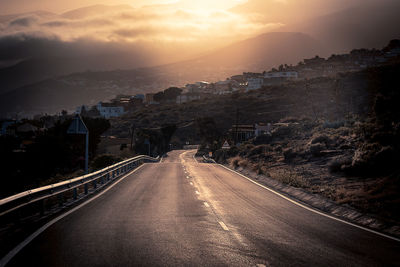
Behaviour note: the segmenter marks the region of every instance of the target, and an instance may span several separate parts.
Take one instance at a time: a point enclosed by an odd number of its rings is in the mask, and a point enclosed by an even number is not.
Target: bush
[[[239,157],[235,157],[231,159],[230,161],[231,167],[232,165],[235,169],[239,167],[239,161],[242,159]]]
[[[398,168],[398,164],[399,162],[397,152],[393,147],[387,146],[384,147],[377,143],[366,143],[361,146],[355,153],[352,160],[351,169],[352,173],[356,175],[381,175],[389,173],[394,169]]]
[[[297,153],[292,150],[294,149],[288,148],[290,149],[285,149],[283,152],[284,157],[286,162],[289,162],[293,160],[297,155]]]
[[[334,158],[329,162],[328,167],[329,171],[333,173],[337,172],[346,171],[346,170],[352,163],[352,156],[339,156]]]
[[[324,121],[323,128],[333,129],[337,129],[344,126],[345,125],[344,121],[338,121],[332,122],[326,121],[325,123]]]
[[[325,145],[329,145],[332,141],[327,135],[320,135],[315,137],[311,140],[311,144],[324,143]]]
[[[310,153],[314,156],[320,156],[322,150],[324,150],[326,148],[324,144],[318,143],[314,144],[311,144],[310,147]]]

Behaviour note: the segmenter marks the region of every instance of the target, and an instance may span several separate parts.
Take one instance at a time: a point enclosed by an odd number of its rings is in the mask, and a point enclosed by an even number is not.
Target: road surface
[[[282,198],[230,171],[218,165],[198,163],[193,157],[195,151],[173,151],[159,163],[144,165],[94,200],[53,224],[27,245],[9,262],[9,266],[133,266],[141,265],[154,266],[317,266],[384,266],[400,264],[400,242],[386,238],[320,215],[298,206]]]

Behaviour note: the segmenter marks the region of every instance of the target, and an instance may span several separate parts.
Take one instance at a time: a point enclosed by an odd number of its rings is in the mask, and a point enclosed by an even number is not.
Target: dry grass
[[[310,186],[310,182],[304,177],[300,175],[295,171],[294,170],[290,170],[278,169],[280,170],[270,171],[269,173],[270,177],[283,183],[294,187],[301,188],[309,188]]]

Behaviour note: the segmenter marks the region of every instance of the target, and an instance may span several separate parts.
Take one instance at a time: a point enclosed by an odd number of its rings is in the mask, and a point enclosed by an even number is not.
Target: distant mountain
[[[297,63],[303,59],[325,52],[325,49],[319,42],[308,35],[297,32],[273,32],[260,35],[256,37],[239,42],[218,50],[208,55],[193,61],[194,65],[201,66],[205,68],[215,67],[216,69],[223,68],[231,69],[237,71],[262,71],[281,64],[292,64]]]
[[[72,109],[79,105],[86,104],[91,104],[110,99],[117,94],[125,93],[130,94],[142,92],[160,91],[170,86],[181,86],[187,83],[202,80],[214,81],[223,80],[232,75],[248,71],[263,71],[282,64],[296,64],[304,58],[311,57],[323,52],[324,48],[316,41],[307,35],[299,33],[276,33],[265,34],[243,41],[239,42],[196,59],[177,63],[148,68],[125,71],[95,72],[76,74],[55,79],[50,79],[14,90],[2,95],[0,99],[0,113],[23,111],[26,113],[55,112],[65,109]],[[74,62],[65,61],[63,64],[55,63],[53,65],[74,68]],[[23,72],[35,74],[32,69],[27,68],[14,77],[23,76]],[[104,84],[120,84],[118,88],[110,86],[104,86]],[[85,66],[86,60],[82,60],[80,67]],[[160,88],[154,88],[154,84],[158,84]],[[62,70],[54,69],[55,73]],[[78,81],[70,84],[71,80]]]
[[[293,25],[289,25],[280,30],[295,31],[300,31],[308,34],[320,41],[329,49],[330,53],[346,52],[351,49],[356,48],[375,48],[380,49],[385,46],[388,40],[395,39],[400,37],[400,18],[399,14],[400,8],[400,1],[396,0],[383,0],[381,1],[367,1],[363,4],[327,15],[318,17],[311,20]]]

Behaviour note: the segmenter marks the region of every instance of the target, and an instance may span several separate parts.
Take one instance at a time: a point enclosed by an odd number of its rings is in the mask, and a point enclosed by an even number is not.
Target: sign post
[[[85,134],[86,139],[85,142],[85,174],[88,174],[88,170],[89,144],[89,132],[87,128],[79,114],[77,114],[70,125],[67,131],[68,134]]]

